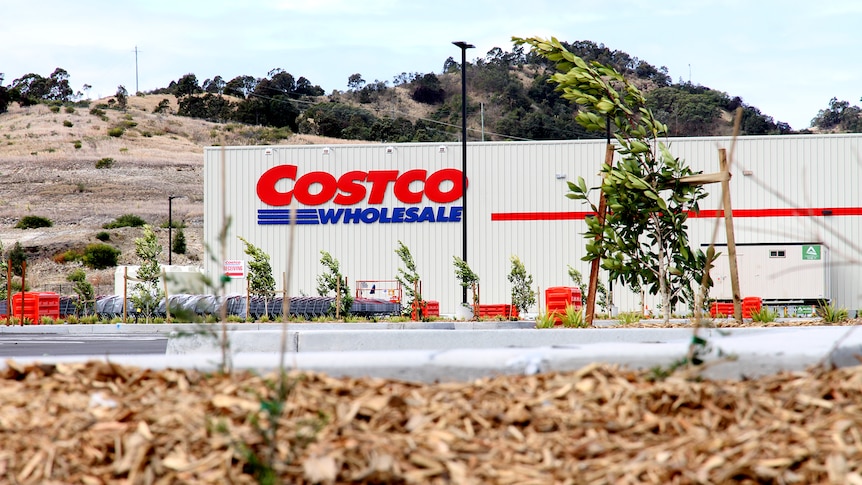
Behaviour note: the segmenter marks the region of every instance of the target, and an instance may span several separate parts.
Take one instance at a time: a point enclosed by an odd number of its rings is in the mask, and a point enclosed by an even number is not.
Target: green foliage
[[[659,138],[667,133],[667,127],[655,118],[640,91],[617,71],[596,61],[589,63],[569,52],[555,39],[516,39],[517,44],[529,44],[535,52],[554,63],[559,71],[550,77],[564,98],[581,106],[575,120],[587,129],[602,132],[609,128],[618,142],[616,149],[622,160],[615,165],[604,164],[602,168],[603,181],[600,187],[588,189],[583,178],[568,183],[570,192],[565,196],[586,203],[598,214],[598,208],[588,197],[593,189],[600,191],[606,200],[608,211],[604,225],[595,217],[585,219],[588,229],[584,236],[587,240],[585,261],[600,260],[602,268],[608,271],[611,281],[621,281],[633,289],[638,289],[645,285],[649,293],[661,295],[665,321],[669,320],[672,308],[679,302],[693,302],[692,282],[698,282],[709,259],[701,250],[691,250],[688,243],[687,222],[689,211],[699,211],[699,201],[708,195],[701,185],[680,183],[678,179],[695,173],[680,160],[674,157]]]
[[[109,128],[107,132],[108,136],[113,137],[120,137],[124,134],[125,130],[123,127],[115,127]]]
[[[165,114],[170,114],[172,110],[171,111],[170,101],[167,99],[162,99],[158,104],[153,110],[154,114],[164,113]]]
[[[95,169],[107,169],[112,168],[115,162],[113,158],[107,157],[102,158],[95,162]]]
[[[413,257],[408,247],[399,240],[398,247],[395,252],[401,260],[404,267],[399,267],[396,275],[396,279],[402,286],[404,292],[408,298],[407,304],[404,311],[409,314],[414,307],[419,307],[421,314],[423,308],[422,304],[423,300],[420,292],[419,283],[421,278],[417,271]],[[421,320],[425,315],[419,315]]]
[[[89,268],[94,269],[104,269],[116,266],[120,255],[121,251],[113,246],[101,243],[95,243],[87,246],[84,250],[82,258],[83,264]]]
[[[765,323],[774,322],[778,316],[777,312],[773,311],[768,306],[763,306],[760,310],[752,311],[751,314],[751,319],[755,322],[760,322]]]
[[[572,305],[567,305],[566,307],[565,314],[561,316],[562,325],[566,328],[583,328],[588,327],[588,322],[586,322],[582,309],[577,309]]]
[[[4,300],[7,299],[7,278],[8,270],[7,259],[4,255],[2,240],[0,240],[0,300]]]
[[[65,264],[70,262],[79,261],[83,260],[84,251],[80,249],[69,249],[54,256],[54,261],[59,264]]]
[[[66,127],[73,127],[73,123],[69,120],[64,120],[63,122],[63,126]]]
[[[348,317],[352,308],[353,298],[346,278],[340,271],[340,265],[339,261],[331,256],[327,251],[320,250],[321,258],[320,262],[329,272],[318,275],[317,280],[318,286],[317,291],[319,296],[326,296],[334,292],[341,304],[338,313],[339,317]],[[331,309],[331,313],[335,313],[336,308],[335,303]]]
[[[104,231],[100,231],[95,235],[96,239],[97,239],[104,242],[109,240],[110,239],[110,235],[108,232]]]
[[[252,258],[248,263],[249,269],[248,273],[249,291],[253,295],[264,299],[265,314],[268,314],[268,304],[275,290],[275,282],[272,271],[270,260],[270,256],[258,247],[252,244],[239,235],[238,237],[245,245],[244,253]]]
[[[455,274],[461,286],[466,288],[470,288],[473,296],[473,305],[478,304],[478,298],[479,298],[476,286],[479,282],[479,277],[469,266],[466,261],[457,256],[453,256],[455,269]]]
[[[85,315],[91,312],[95,304],[95,291],[93,286],[90,282],[86,281],[86,275],[83,269],[77,268],[67,275],[67,281],[73,282],[73,290],[78,297],[74,302],[77,315]]]
[[[54,225],[50,219],[40,216],[27,215],[21,218],[15,226],[15,228],[20,229],[31,229],[38,228],[51,227]]]
[[[537,328],[552,328],[555,326],[557,314],[554,311],[549,313],[540,313],[537,317]]]
[[[111,229],[125,227],[140,227],[145,225],[147,223],[142,218],[136,215],[132,214],[125,214],[113,220],[113,222],[103,225],[103,229]]]
[[[164,296],[164,292],[159,285],[161,274],[161,268],[158,259],[162,251],[162,246],[158,243],[158,239],[151,226],[144,224],[143,229],[143,236],[135,239],[135,254],[141,261],[136,276],[138,281],[134,286],[133,294],[130,298],[137,310],[145,316],[147,324],[154,315],[159,303]]]
[[[536,293],[533,289],[533,277],[527,273],[524,265],[517,256],[512,255],[510,259],[512,267],[508,276],[508,281],[513,285],[512,290],[512,303],[518,310],[523,312],[527,310],[536,303]]]
[[[116,103],[118,109],[123,110],[127,109],[128,97],[128,92],[124,86],[119,85],[115,94]]]
[[[637,323],[641,320],[643,316],[640,312],[621,312],[617,317],[618,322],[623,326]]]
[[[607,289],[600,278],[597,282],[596,296],[597,294],[596,303],[600,309],[606,312],[610,311],[609,295]],[[568,274],[575,284],[581,291],[582,301],[586,303],[588,296],[588,285],[583,282],[581,273],[569,265],[568,267]]]
[[[445,98],[445,92],[442,87],[439,79],[434,73],[428,73],[421,77],[417,77],[413,82],[413,90],[410,97],[417,102],[432,105],[442,103]]]
[[[849,313],[847,309],[842,307],[838,307],[832,303],[827,303],[822,300],[816,309],[816,315],[822,319],[825,323],[837,323],[845,321],[849,319]]]
[[[834,96],[829,102],[829,107],[824,110],[820,110],[811,122],[812,126],[825,130],[831,130],[857,133],[862,132],[862,109],[857,106],[850,106],[849,102],[845,101],[839,101]]]
[[[187,245],[186,240],[183,229],[181,224],[174,236],[172,243],[172,249],[173,253],[178,254],[186,254],[187,249]]]
[[[82,146],[82,142],[79,140],[75,140],[71,143],[73,143],[73,146],[76,150],[81,148]]]
[[[10,250],[5,259],[11,264],[13,276],[22,276],[24,263],[28,259],[20,242],[16,242],[12,249]]]

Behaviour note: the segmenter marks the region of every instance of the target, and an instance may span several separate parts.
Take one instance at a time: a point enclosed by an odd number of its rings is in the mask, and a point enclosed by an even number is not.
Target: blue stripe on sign
[[[291,210],[287,209],[258,209],[258,225],[286,225],[290,224],[291,214]],[[318,212],[316,209],[296,209],[296,224],[307,225],[316,225],[320,224]]]

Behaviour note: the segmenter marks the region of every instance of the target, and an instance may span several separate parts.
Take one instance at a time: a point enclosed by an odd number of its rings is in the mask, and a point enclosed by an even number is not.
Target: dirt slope
[[[165,98],[176,109],[174,96],[149,95],[129,97],[127,110],[105,109],[94,114],[90,109],[109,100],[93,101],[88,108],[60,109],[55,112],[45,105],[26,107],[11,104],[8,112],[0,115],[0,239],[6,252],[18,241],[28,253],[28,285],[35,290],[64,292],[69,289],[64,279],[73,266],[55,264],[52,257],[70,248],[80,248],[98,241],[95,237],[105,224],[124,214],[137,214],[155,227],[163,247],[163,263],[167,262],[168,230],[159,227],[168,221],[168,196],[182,195],[173,201],[173,219],[186,222],[187,255],[173,255],[173,264],[196,264],[202,259],[203,205],[203,147],[214,145],[254,145],[258,133],[264,129],[233,124],[219,124],[166,114],[153,114],[154,108]],[[140,229],[111,229],[109,243],[121,249],[120,264],[137,264],[133,240],[140,235]],[[52,228],[21,230],[13,227],[25,215],[44,216],[55,223]],[[88,271],[88,278],[106,292],[112,292],[113,270]],[[308,144],[323,142],[320,138],[296,135],[279,143]],[[95,169],[96,162],[106,157],[114,160],[111,168]],[[108,130],[123,126],[124,133],[118,137],[108,136]]]

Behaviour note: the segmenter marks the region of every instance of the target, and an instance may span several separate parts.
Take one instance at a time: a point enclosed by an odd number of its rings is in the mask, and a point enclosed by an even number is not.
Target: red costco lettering
[[[309,206],[321,205],[331,201],[338,205],[354,205],[366,200],[370,204],[382,204],[390,186],[396,199],[405,204],[420,204],[424,196],[435,203],[450,203],[459,199],[462,194],[461,171],[453,168],[443,169],[429,174],[425,169],[412,169],[400,174],[397,170],[349,171],[337,178],[331,174],[320,171],[310,172],[298,177],[298,167],[294,165],[279,165],[264,172],[258,181],[256,191],[260,200],[269,206],[285,206],[290,204],[295,196],[297,203]],[[275,187],[283,180],[294,181],[292,190],[280,191]],[[449,189],[444,191],[441,186]]]

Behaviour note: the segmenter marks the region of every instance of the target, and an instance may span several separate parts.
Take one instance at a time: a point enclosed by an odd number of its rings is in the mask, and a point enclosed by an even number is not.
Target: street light
[[[462,218],[461,222],[462,226],[462,258],[465,263],[467,262],[467,200],[466,196],[467,186],[467,168],[466,164],[467,154],[467,136],[466,119],[467,111],[466,88],[466,50],[475,46],[462,41],[457,41],[452,43],[461,49],[462,99],[462,133],[461,137],[462,143]],[[462,304],[467,305],[467,287],[463,286]]]
[[[168,196],[169,206],[169,216],[168,227],[169,231],[168,246],[168,250],[169,256],[168,263],[169,267],[172,263],[172,204],[172,200],[181,196]]]

